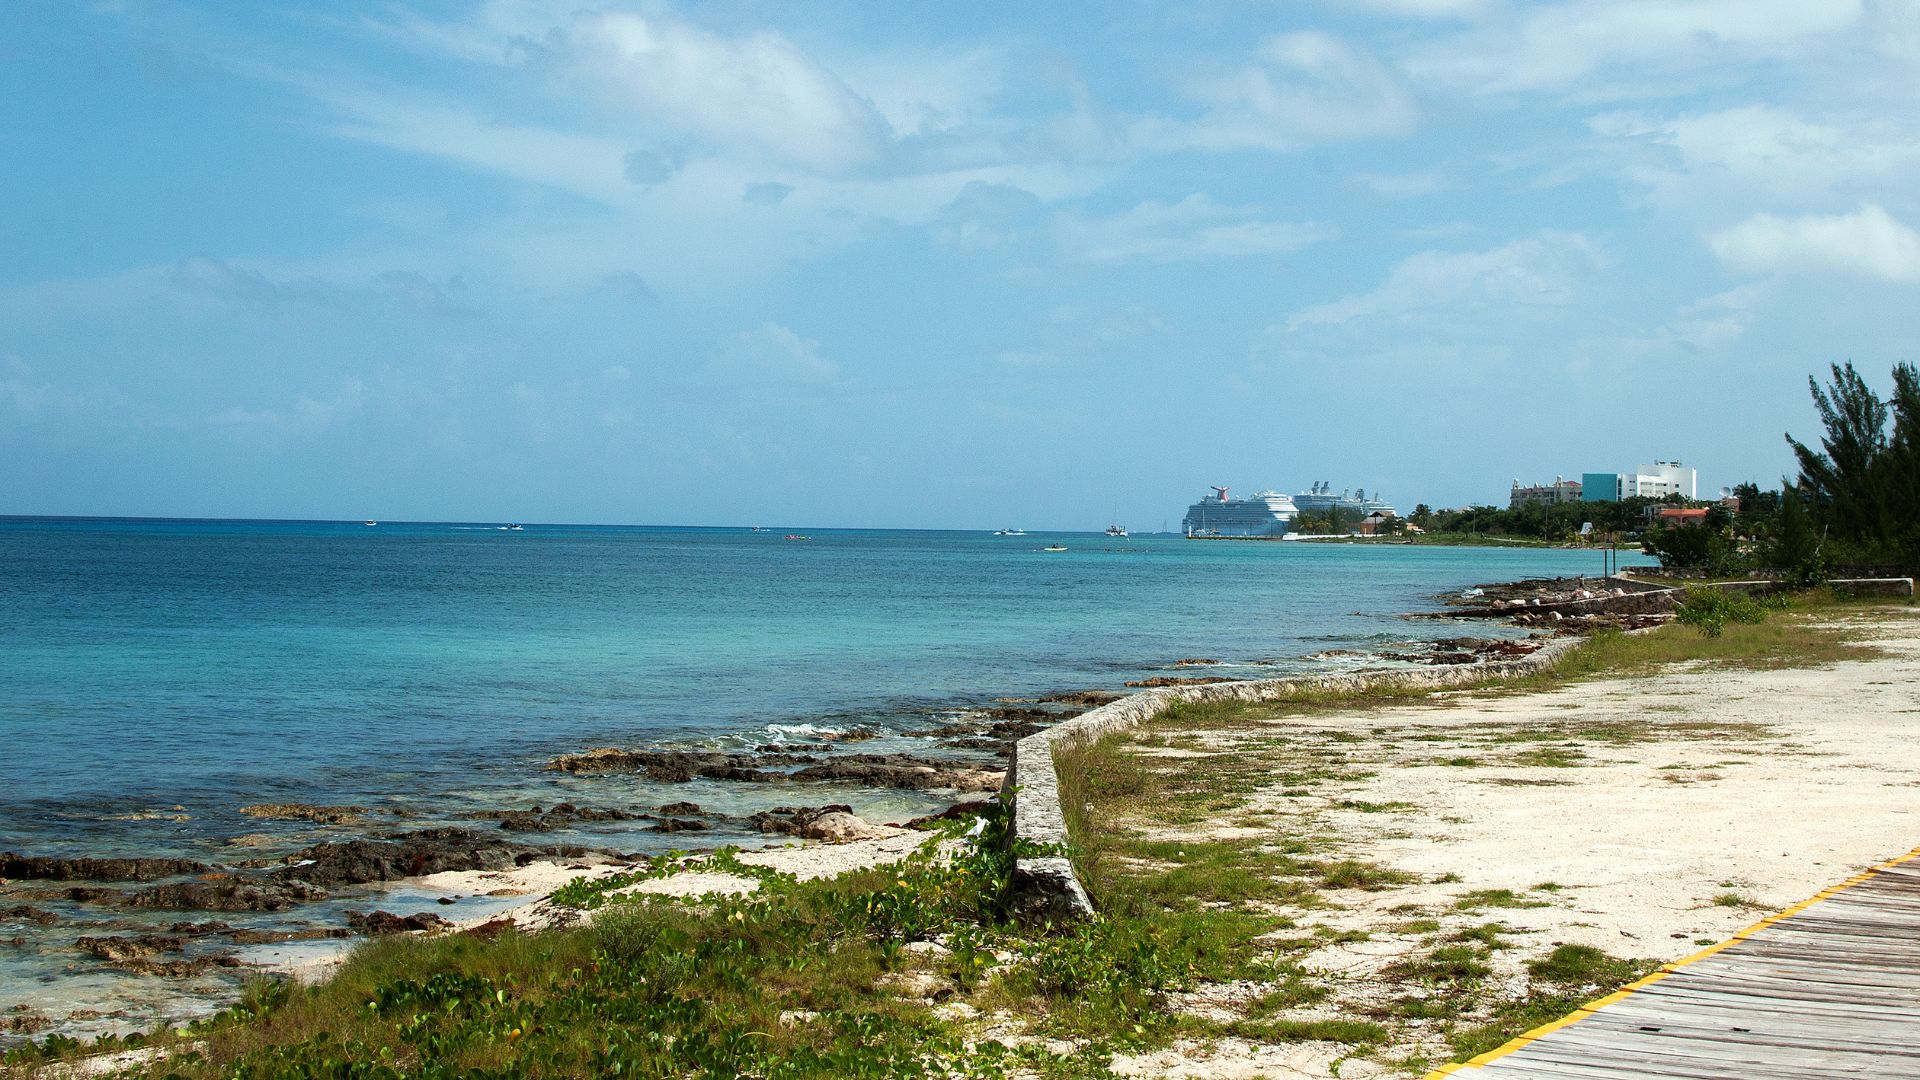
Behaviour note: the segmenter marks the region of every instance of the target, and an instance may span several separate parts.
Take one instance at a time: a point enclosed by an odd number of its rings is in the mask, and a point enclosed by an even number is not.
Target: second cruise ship
[[[1298,508],[1288,495],[1272,490],[1262,491],[1249,498],[1229,499],[1229,488],[1214,486],[1212,495],[1190,506],[1183,520],[1183,529],[1187,537],[1253,537],[1280,538],[1288,532]]]

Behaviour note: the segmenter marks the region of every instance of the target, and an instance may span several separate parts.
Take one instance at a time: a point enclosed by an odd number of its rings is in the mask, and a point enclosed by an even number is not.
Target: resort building
[[[1593,502],[1618,501],[1626,498],[1643,497],[1662,499],[1677,496],[1691,501],[1697,499],[1697,471],[1677,461],[1657,461],[1652,464],[1641,464],[1630,474],[1589,473],[1583,474],[1581,500]]]
[[[1514,479],[1510,497],[1509,510],[1516,510],[1529,505],[1547,505],[1582,501],[1582,482],[1578,480],[1567,480],[1557,476],[1551,485],[1539,485],[1523,486],[1518,479]]]

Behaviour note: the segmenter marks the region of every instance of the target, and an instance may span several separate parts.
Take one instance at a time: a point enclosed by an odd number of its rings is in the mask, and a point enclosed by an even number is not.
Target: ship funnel
[[[1210,489],[1215,492],[1219,501],[1223,502],[1227,501],[1228,487],[1214,486]]]

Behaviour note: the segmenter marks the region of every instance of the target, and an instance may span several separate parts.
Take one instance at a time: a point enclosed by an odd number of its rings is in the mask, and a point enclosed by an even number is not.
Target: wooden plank
[[[1920,864],[1891,867],[1763,928],[1715,953],[1464,1075],[1511,1080],[1528,1076],[1551,1080],[1640,1077],[1680,1080],[1825,1080],[1840,1075],[1920,1077],[1920,885]]]
[[[1643,1077],[1682,1078],[1689,1080],[1819,1080],[1831,1080],[1836,1073],[1831,1067],[1790,1062],[1680,1056],[1646,1052],[1640,1048],[1605,1047],[1598,1052],[1583,1046],[1548,1045],[1548,1039],[1541,1039],[1493,1064],[1511,1063],[1510,1076],[1551,1075],[1536,1071],[1542,1066],[1574,1067],[1589,1070],[1578,1075],[1611,1077],[1620,1080]]]
[[[1566,1057],[1588,1061],[1657,1061],[1672,1064],[1714,1065],[1723,1071],[1753,1069],[1768,1066],[1831,1072],[1878,1063],[1883,1075],[1912,1075],[1910,1063],[1896,1063],[1870,1052],[1726,1043],[1669,1036],[1638,1036],[1617,1032],[1576,1032],[1570,1027],[1568,1037],[1556,1040],[1542,1039],[1526,1048],[1548,1058]]]
[[[1607,1025],[1598,1016],[1580,1026],[1570,1040],[1597,1039],[1612,1041],[1672,1041],[1675,1045],[1698,1044],[1865,1053],[1888,1058],[1903,1058],[1920,1064],[1920,1052],[1887,1043],[1888,1037],[1901,1034],[1896,1026],[1870,1032],[1858,1029],[1808,1028],[1790,1032],[1757,1028],[1744,1030],[1690,1013],[1679,1021],[1672,1017],[1639,1019]],[[1910,1066],[1912,1072],[1920,1073],[1920,1067]]]

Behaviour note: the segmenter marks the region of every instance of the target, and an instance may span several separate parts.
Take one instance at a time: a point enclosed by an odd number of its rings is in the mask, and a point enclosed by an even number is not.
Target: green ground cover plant
[[[224,1015],[187,1028],[82,1046],[57,1037],[0,1057],[0,1076],[25,1077],[41,1064],[97,1050],[153,1045],[174,1053],[135,1072],[157,1078],[700,1076],[1101,1076],[1113,1054],[1154,1051],[1179,1039],[1234,1038],[1267,1043],[1327,1042],[1410,1069],[1424,1060],[1382,1058],[1408,1024],[1438,1029],[1450,1056],[1474,1055],[1643,973],[1650,965],[1568,945],[1528,964],[1529,992],[1502,998],[1489,971],[1526,955],[1526,937],[1487,919],[1494,911],[1553,903],[1559,886],[1459,893],[1460,902],[1395,903],[1393,891],[1421,884],[1412,875],[1345,854],[1338,826],[1307,811],[1279,827],[1268,799],[1298,800],[1385,826],[1417,806],[1352,798],[1348,789],[1382,766],[1365,738],[1314,720],[1424,697],[1417,691],[1299,693],[1272,705],[1178,705],[1128,739],[1064,747],[1057,759],[1076,866],[1102,914],[1069,927],[1022,927],[1010,921],[1007,890],[1012,861],[1004,812],[993,812],[981,844],[961,844],[952,824],[931,849],[900,864],[808,883],[742,862],[731,852],[665,855],[631,872],[563,887],[552,901],[593,921],[575,929],[372,939],[359,947],[332,981],[312,989],[261,979]],[[1530,689],[1687,662],[1775,668],[1874,656],[1844,628],[1853,606],[1816,593],[1760,623],[1730,622],[1712,639],[1680,626],[1639,635],[1601,634],[1519,687]],[[1478,748],[1447,763],[1492,770],[1516,766],[1514,756],[1549,752],[1575,766],[1582,750],[1699,733],[1760,739],[1766,732],[1705,720],[1585,722],[1575,716],[1525,732],[1458,727],[1450,737]],[[1344,1005],[1338,982],[1303,963],[1309,954],[1384,936],[1406,943],[1406,955],[1384,974],[1393,991],[1383,1003]],[[623,887],[688,871],[722,871],[754,880],[753,894],[688,900],[626,895]],[[1182,994],[1240,986],[1237,1019],[1220,1020],[1174,1006]],[[1327,920],[1359,903],[1396,913],[1368,931],[1340,928]],[[1225,821],[1260,836],[1211,836],[1194,826]],[[1376,726],[1371,741],[1393,743],[1399,730]],[[1178,757],[1142,753],[1155,746],[1181,749]]]

